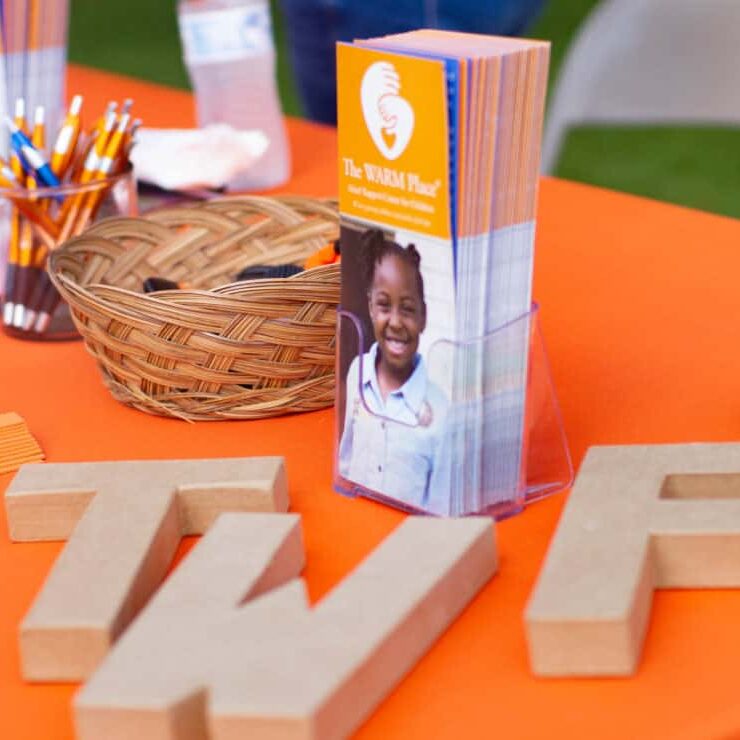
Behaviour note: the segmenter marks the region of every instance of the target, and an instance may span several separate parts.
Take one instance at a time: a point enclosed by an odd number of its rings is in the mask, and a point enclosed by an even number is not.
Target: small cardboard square
[[[38,443],[30,433],[23,418],[15,412],[0,413],[0,474],[17,470],[22,464],[43,461],[44,455]]]

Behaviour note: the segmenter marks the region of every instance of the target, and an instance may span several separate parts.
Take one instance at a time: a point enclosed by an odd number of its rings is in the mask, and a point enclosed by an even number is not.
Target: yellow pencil
[[[104,113],[91,128],[87,134],[81,133],[82,146],[80,148],[80,153],[73,164],[70,176],[71,182],[79,182],[86,164],[94,149],[98,137],[106,134],[106,128],[111,120],[115,125],[115,112],[117,108],[117,103],[111,100],[108,104]]]
[[[25,222],[21,232],[18,267],[16,279],[16,292],[14,300],[13,327],[24,328],[27,321],[28,304],[38,270],[34,266],[34,248],[33,229],[31,223]],[[39,151],[43,150],[45,139],[44,108],[40,106],[35,110],[34,123],[31,142]],[[28,191],[36,190],[37,186],[35,176],[29,174],[26,178],[26,186]],[[35,203],[35,199],[29,195],[28,200],[31,204]]]
[[[17,266],[19,259],[19,242],[18,238],[19,216],[18,210],[14,208],[11,223],[11,233],[8,246],[8,256],[5,282],[3,312],[3,323],[8,326],[12,325],[14,310],[14,299],[16,280]],[[4,187],[17,187],[14,173],[6,163],[2,162],[0,169],[0,183]]]
[[[24,194],[16,197],[12,192],[8,197],[15,207],[25,215],[32,224],[45,245],[50,248],[54,246],[54,239],[59,233],[59,227],[51,220],[47,214],[39,209],[36,205],[29,202]],[[10,189],[22,189],[23,185],[16,177],[8,163],[0,157],[0,186]]]
[[[87,184],[93,179],[104,156],[109,138],[116,124],[116,114],[110,110],[105,117],[105,123],[102,130],[98,129],[93,146],[87,155],[83,169],[77,181],[81,184]],[[63,243],[72,234],[79,210],[84,200],[84,193],[67,198],[61,209],[58,221],[62,223],[59,239]]]
[[[110,136],[103,156],[99,161],[97,170],[93,178],[95,180],[105,180],[112,172],[118,160],[118,156],[121,150],[130,119],[130,115],[126,113],[121,116],[115,131]],[[106,195],[108,186],[101,186],[100,190],[88,193],[82,205],[80,213],[73,231],[74,234],[78,234],[87,226]]]
[[[36,317],[36,312],[34,306],[34,296],[41,283],[41,277],[44,273],[44,269],[48,252],[48,248],[44,244],[36,243],[32,245],[31,263],[28,270],[29,278],[29,284],[27,288],[24,302],[25,308],[25,315],[23,321],[23,329],[28,330],[32,327]],[[32,144],[40,151],[44,150],[46,142],[44,115],[44,108],[40,106],[36,109],[32,140]],[[37,187],[34,177],[28,176],[28,189],[32,190]],[[40,202],[39,207],[45,212],[46,205]]]
[[[8,253],[8,266],[6,278],[3,312],[3,322],[9,326],[13,323],[15,291],[16,293],[17,267],[20,256],[21,220],[20,213],[17,207],[12,207]],[[4,187],[16,188],[20,186],[19,181],[23,175],[23,169],[21,161],[16,152],[11,149],[9,171],[0,173],[0,181]],[[25,129],[25,100],[19,97],[15,102],[14,116],[16,124],[21,128]],[[7,164],[3,162],[3,168],[8,168]]]
[[[9,162],[15,177],[16,182],[12,187],[22,187],[24,172],[23,165],[19,155],[15,149],[11,148]],[[11,238],[16,239],[16,248],[19,249],[24,230],[28,229],[28,225],[23,223],[17,206],[13,211],[14,217],[13,222],[11,225]],[[15,124],[25,133],[27,133],[26,119],[25,114],[25,101],[22,97],[15,100],[14,119]]]
[[[135,136],[142,124],[142,120],[136,117],[133,121],[129,130],[125,132],[121,148],[119,154],[119,160],[118,165],[121,169],[125,165],[128,160],[128,156],[135,142]]]
[[[57,177],[62,178],[74,154],[79,136],[81,125],[80,113],[83,100],[82,95],[75,95],[70,104],[68,112],[58,134],[52,154],[50,165],[52,170]]]
[[[25,309],[24,303],[27,281],[28,266],[30,263],[33,235],[31,223],[24,219],[20,219],[18,237],[19,241],[18,254],[18,262],[15,279],[14,306],[12,325],[18,327],[22,327]],[[15,105],[14,122],[23,133],[28,133],[25,111],[25,99],[18,98]],[[23,187],[26,183],[23,166],[20,156],[12,147],[11,152],[11,167],[16,174],[18,182],[18,187]],[[20,201],[16,201],[16,205],[21,209]]]

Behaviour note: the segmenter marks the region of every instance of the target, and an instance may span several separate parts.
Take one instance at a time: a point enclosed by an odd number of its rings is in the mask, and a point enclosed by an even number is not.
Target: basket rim
[[[51,251],[48,257],[47,270],[50,280],[73,308],[77,300],[86,299],[104,310],[128,314],[136,321],[149,314],[131,311],[126,307],[101,295],[96,289],[103,289],[110,294],[120,293],[128,298],[152,306],[169,307],[179,302],[171,300],[173,296],[221,296],[232,300],[249,299],[250,294],[259,292],[261,300],[267,300],[266,291],[283,289],[287,286],[320,289],[332,284],[326,280],[340,271],[339,263],[316,266],[285,278],[266,278],[243,281],[234,280],[209,288],[195,288],[175,289],[146,293],[103,282],[80,283],[63,273],[64,260],[73,259],[77,251],[91,252],[102,243],[116,243],[99,232],[100,226],[138,222],[144,227],[141,247],[144,252],[153,249],[158,245],[155,232],[162,230],[171,231],[156,218],[157,214],[188,209],[201,210],[215,205],[214,215],[227,217],[228,205],[278,203],[307,211],[312,210],[301,205],[324,206],[319,214],[330,218],[339,226],[337,199],[286,194],[277,196],[237,195],[185,206],[171,205],[132,217],[114,216],[97,222],[87,230]],[[316,280],[316,285],[306,284]]]

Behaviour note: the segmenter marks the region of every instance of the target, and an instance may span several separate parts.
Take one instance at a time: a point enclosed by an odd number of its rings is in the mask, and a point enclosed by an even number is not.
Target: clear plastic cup
[[[0,188],[0,197],[7,222],[8,238],[4,248],[7,256],[6,274],[3,289],[2,327],[6,333],[19,338],[37,340],[58,340],[79,338],[68,310],[45,271],[47,255],[60,244],[81,233],[94,222],[112,216],[134,216],[138,214],[137,189],[132,167],[128,167],[123,173],[85,183],[33,189],[19,188]]]

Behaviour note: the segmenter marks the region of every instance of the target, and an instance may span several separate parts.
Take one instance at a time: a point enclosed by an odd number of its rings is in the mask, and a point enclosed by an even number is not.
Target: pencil
[[[12,324],[14,312],[14,293],[18,259],[19,257],[17,240],[11,239],[9,243],[7,264],[6,269],[3,311],[3,323],[8,326]]]
[[[44,268],[50,251],[71,236],[80,232],[95,218],[109,191],[111,177],[125,171],[141,120],[131,118],[132,99],[125,99],[117,115],[118,104],[112,101],[91,129],[83,130],[81,120],[82,96],[76,95],[71,100],[64,119],[55,136],[49,159],[44,158],[45,133],[43,108],[37,108],[31,137],[26,126],[24,99],[17,99],[14,120],[6,119],[5,123],[10,132],[12,146],[10,164],[0,159],[0,186],[9,190],[5,197],[14,205],[2,320],[5,324],[40,334],[47,331],[56,308],[61,299]],[[42,187],[57,188],[62,181],[82,186],[82,190],[65,197],[61,194],[33,193]]]
[[[21,235],[22,224],[18,207],[12,206],[8,252],[8,263],[6,277],[3,312],[3,321],[5,325],[12,326],[14,311],[14,299],[17,274],[17,266],[19,259],[19,243]],[[4,187],[15,188],[20,186],[19,181],[23,175],[22,164],[17,154],[11,150],[9,167],[4,161],[2,165],[3,171],[0,175],[0,181]],[[25,126],[25,102],[23,98],[19,98],[15,102],[14,114],[17,126]]]
[[[102,131],[96,124],[96,132],[94,143],[87,155],[82,172],[79,177],[78,184],[88,184],[94,177],[105,154],[107,143],[116,123],[116,115],[110,109],[106,114]],[[66,241],[72,233],[81,206],[85,198],[85,194],[78,194],[68,198],[64,203],[59,215],[59,220],[62,224],[59,236],[60,243]]]
[[[33,252],[33,260],[31,265],[33,281],[26,303],[26,310],[23,328],[28,331],[35,328],[40,313],[45,310],[47,303],[54,306],[48,313],[48,320],[42,320],[43,332],[47,329],[59,297],[44,268],[49,250],[44,244],[36,246]],[[54,154],[62,154],[55,160],[58,167],[62,165],[56,175],[61,176],[68,147],[74,134],[74,127],[79,124],[79,104],[73,99],[70,111],[62,126],[55,145],[50,166],[54,172]],[[42,151],[45,144],[43,134],[43,129],[39,129],[37,116],[37,124],[34,128],[32,143]],[[62,138],[65,128],[72,129],[67,136],[67,146]],[[29,190],[33,187],[33,179],[29,177]],[[77,122],[73,121],[77,114]],[[76,113],[71,112],[77,107]],[[62,145],[58,146],[61,138]],[[52,294],[47,298],[48,293]]]
[[[117,104],[114,100],[108,103],[104,113],[96,122],[87,133],[81,131],[79,151],[74,161],[70,170],[70,182],[79,182],[84,170],[84,167],[93,150],[93,148],[98,137],[106,133],[105,129],[112,113],[113,115],[113,122],[115,122],[115,112],[117,108]]]
[[[37,243],[31,239],[30,260],[25,270],[27,282],[23,296],[23,316],[21,325],[17,324],[18,328],[29,329],[35,320],[35,312],[33,308],[33,294],[35,287],[39,282],[46,260],[47,250],[44,246]],[[34,126],[31,139],[33,145],[38,151],[43,151],[45,144],[45,112],[43,106],[38,106],[35,111]],[[34,175],[27,175],[27,188],[29,193],[37,188],[37,183]],[[37,202],[33,196],[29,195],[30,202]],[[45,211],[45,206],[39,202],[39,208]]]
[[[124,140],[124,136],[131,116],[126,112],[121,117],[115,130],[109,138],[104,154],[99,161],[93,180],[105,180],[111,174],[116,163]],[[102,185],[98,190],[88,193],[82,203],[80,212],[73,230],[75,235],[79,234],[88,224],[95,214],[107,193],[108,185]]]
[[[26,323],[26,316],[33,286],[38,276],[38,269],[34,267],[34,239],[31,224],[24,224],[21,234],[18,265],[16,275],[16,290],[14,296],[14,303],[13,326],[22,329]],[[41,151],[44,145],[44,107],[38,107],[35,112],[32,138],[29,142],[37,151]],[[34,174],[27,174],[26,179],[26,189],[30,192],[37,188],[37,182]],[[29,195],[28,200],[31,205],[36,202],[33,196]],[[17,130],[22,133],[22,127],[16,126]]]
[[[133,121],[129,130],[125,132],[115,168],[119,171],[123,171],[129,160],[131,151],[135,143],[135,137],[136,133],[142,124],[142,120],[136,117]]]
[[[48,162],[40,151],[34,146],[28,137],[10,118],[6,117],[5,122],[11,134],[11,142],[13,147],[19,154],[26,167],[31,170],[35,178],[44,185],[50,187],[56,187],[61,184],[57,177],[54,175]]]
[[[59,228],[44,211],[27,200],[21,181],[17,180],[10,166],[0,157],[0,186],[13,190],[19,190],[18,194],[11,192],[6,196],[21,213],[27,217],[33,229],[45,245],[49,248],[54,246],[54,239],[59,233]]]
[[[56,176],[62,178],[74,155],[79,137],[81,122],[80,115],[83,99],[81,95],[75,95],[70,104],[68,112],[58,134],[53,149],[50,166]]]
[[[26,223],[22,219],[18,219],[18,225],[19,233],[24,228],[36,230],[37,234],[47,246],[53,245],[53,238],[59,233],[59,229],[53,221],[44,214],[42,210],[36,207],[24,198],[9,197],[11,201],[17,210],[21,212],[30,219],[31,224]],[[6,187],[23,189],[24,185],[24,167],[19,152],[11,148],[9,163],[15,178],[11,184],[6,183]],[[15,104],[14,123],[23,134],[27,136],[27,127],[25,113],[25,102],[23,98],[18,98]]]
[[[11,219],[11,230],[8,248],[8,257],[5,283],[3,313],[3,324],[12,325],[14,310],[14,297],[17,266],[19,259],[19,242],[18,238],[19,222],[19,217],[17,209],[13,208],[13,213]],[[2,162],[0,166],[0,183],[5,187],[15,187],[15,175],[6,163]]]
[[[116,125],[115,103],[109,104],[104,122],[96,124],[92,134],[93,147],[88,149],[84,166],[75,179],[81,184],[101,180],[100,189],[70,197],[65,203],[59,218],[63,223],[60,241],[64,241],[70,236],[78,234],[93,220],[111,185],[105,180],[125,167],[127,155],[134,143],[134,136],[141,123],[137,118],[129,128],[131,99],[124,101],[121,114]],[[37,291],[34,295],[34,308],[36,315],[33,330],[41,334],[47,330],[60,297],[47,275],[42,275]]]
[[[17,263],[14,272],[13,297],[13,312],[10,325],[16,326],[21,319],[24,311],[23,304],[26,280],[24,262],[28,254],[32,240],[32,228],[31,223],[20,217],[20,208],[16,207],[18,213],[17,248]],[[20,154],[15,148],[11,148],[11,156],[10,165],[15,175],[16,187],[21,188],[25,186],[24,168]],[[14,116],[14,122],[20,131],[27,134],[26,107],[24,98],[18,98],[15,103]]]
[[[13,206],[12,208],[8,254],[8,270],[6,274],[5,299],[3,314],[4,325],[11,326],[13,322],[18,264],[20,255],[19,246],[22,231],[24,227],[17,207]],[[3,168],[8,167],[8,171],[2,172],[2,183],[4,187],[14,188],[19,187],[23,174],[22,164],[16,152],[11,149],[9,167],[3,162]],[[25,127],[25,102],[23,98],[18,98],[15,102],[14,113],[17,126]]]
[[[106,170],[112,149],[112,142],[118,141],[122,137],[115,129],[117,103],[110,102],[104,115],[94,126],[87,149],[83,151],[84,163],[81,167],[72,165],[72,179],[83,185],[96,179],[101,171]],[[58,242],[64,242],[70,236],[82,229],[94,212],[96,204],[95,193],[83,193],[68,197],[59,213],[58,220],[62,225]],[[47,275],[43,275],[34,297],[34,322],[32,327],[35,332],[42,333],[47,330],[54,312],[60,300],[60,296]],[[121,117],[129,121],[129,114]]]

